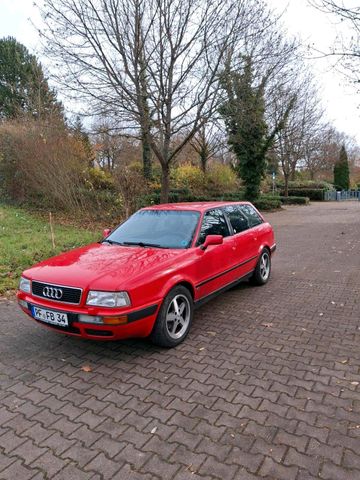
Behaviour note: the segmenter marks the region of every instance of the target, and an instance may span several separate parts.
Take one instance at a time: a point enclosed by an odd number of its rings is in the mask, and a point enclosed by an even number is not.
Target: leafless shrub
[[[70,211],[81,209],[85,206],[81,191],[87,159],[82,143],[71,135],[61,123],[44,123],[28,119],[24,119],[17,122],[5,122],[0,125],[0,147],[1,157],[0,169],[5,189],[12,198],[19,201],[32,201],[39,205],[50,206]]]
[[[123,166],[118,166],[114,172],[115,183],[121,196],[125,215],[127,217],[136,211],[139,205],[139,198],[147,192],[148,188],[141,171],[141,165],[134,163],[134,164]]]

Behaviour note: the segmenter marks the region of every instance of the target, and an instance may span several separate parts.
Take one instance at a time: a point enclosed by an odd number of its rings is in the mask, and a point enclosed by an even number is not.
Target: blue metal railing
[[[360,202],[360,190],[348,190],[338,191],[332,190],[334,191],[325,191],[324,194],[324,200],[327,201],[338,201],[355,200],[359,200]]]

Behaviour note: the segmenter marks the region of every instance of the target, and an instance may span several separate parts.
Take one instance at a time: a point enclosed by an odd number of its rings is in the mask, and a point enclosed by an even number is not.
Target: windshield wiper
[[[124,245],[127,245],[132,246],[132,245],[136,246],[145,247],[164,248],[169,248],[167,247],[161,246],[160,244],[156,244],[144,242],[138,241],[140,242],[134,242],[126,241],[121,243]]]
[[[109,243],[111,245],[115,244],[116,245],[123,245],[122,243],[107,239],[104,240],[99,243]]]

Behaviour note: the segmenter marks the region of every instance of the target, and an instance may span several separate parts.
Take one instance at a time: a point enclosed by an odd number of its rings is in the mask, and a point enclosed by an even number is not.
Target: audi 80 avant
[[[89,339],[105,340],[122,339],[133,337],[149,337],[156,344],[167,347],[175,346],[185,339],[192,323],[194,308],[230,287],[241,281],[249,279],[255,284],[262,285],[268,281],[271,271],[271,258],[276,246],[272,227],[250,203],[216,202],[165,204],[141,209],[112,231],[106,229],[100,242],[76,249],[41,262],[23,272],[17,295],[20,308],[38,323],[60,332]]]

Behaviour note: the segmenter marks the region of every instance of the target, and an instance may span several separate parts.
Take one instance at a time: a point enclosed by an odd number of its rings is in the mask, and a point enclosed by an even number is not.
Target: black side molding
[[[198,308],[214,298],[220,294],[235,286],[240,283],[249,279],[252,275],[254,271],[255,270],[253,270],[236,280],[216,291],[206,296],[201,298],[194,303],[195,308]]]
[[[127,315],[128,319],[128,323],[133,322],[152,315],[157,311],[158,305],[156,304],[151,306],[150,306],[140,310],[138,310]]]
[[[204,285],[218,278],[239,268],[256,259],[257,257],[257,255],[256,255],[226,270],[212,277],[211,277],[204,281],[196,285],[196,288],[199,288]]]
[[[272,254],[273,253],[276,251],[277,246],[275,243],[270,249]]]

